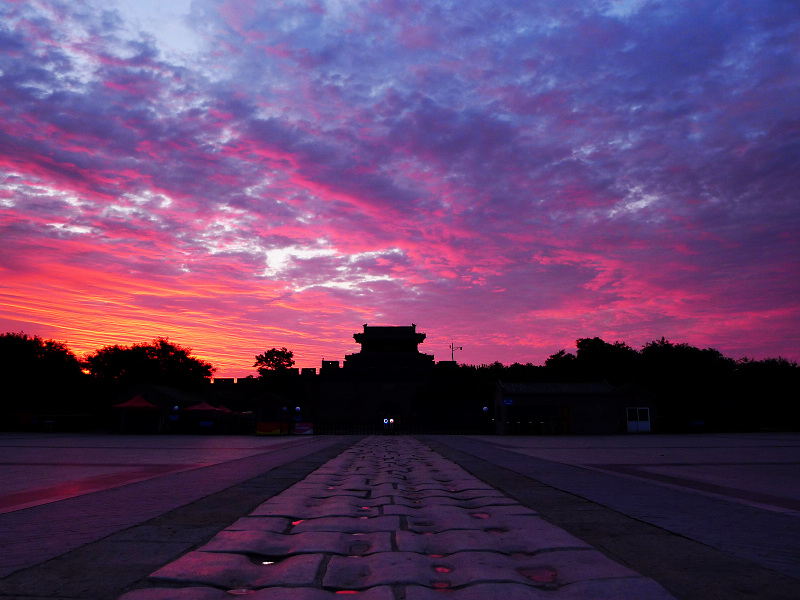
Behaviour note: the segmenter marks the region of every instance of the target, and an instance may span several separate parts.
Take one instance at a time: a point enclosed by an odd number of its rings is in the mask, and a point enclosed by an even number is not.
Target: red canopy
[[[151,403],[139,394],[138,394],[126,402],[113,406],[114,408],[125,409],[141,409],[160,410],[159,408]]]
[[[187,408],[184,410],[199,411],[216,411],[220,410],[204,401],[203,401],[198,404]]]

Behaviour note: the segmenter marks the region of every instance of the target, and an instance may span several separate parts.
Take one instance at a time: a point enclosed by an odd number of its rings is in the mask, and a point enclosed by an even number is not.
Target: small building
[[[652,430],[651,421],[655,413],[652,395],[632,383],[617,389],[606,382],[572,383],[534,382],[517,383],[500,381],[497,385],[494,406],[495,411],[496,433],[501,435],[610,434],[629,432],[648,432]]]

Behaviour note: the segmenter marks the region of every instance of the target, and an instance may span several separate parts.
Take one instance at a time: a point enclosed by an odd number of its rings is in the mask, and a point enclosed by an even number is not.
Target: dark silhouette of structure
[[[418,346],[426,339],[426,334],[417,332],[415,323],[410,326],[370,326],[365,323],[363,332],[352,335],[356,342],[361,345],[360,353],[345,355],[344,368],[347,373],[364,375],[373,374],[402,374],[416,376],[429,374],[434,368],[434,356],[420,353]]]
[[[654,396],[641,387],[631,384],[617,388],[606,382],[599,383],[591,382],[558,383],[546,382],[507,382],[500,381],[497,385],[494,404],[497,434],[506,435],[590,434],[643,433],[652,431],[652,417],[656,414]]]
[[[621,342],[608,343],[597,337],[576,340],[577,354],[559,351],[539,366],[530,363],[467,365],[454,362],[455,343],[450,343],[450,360],[434,362],[434,357],[419,351],[427,336],[411,326],[369,326],[352,336],[361,349],[339,360],[323,360],[320,369],[290,367],[264,370],[260,377],[210,379],[214,367],[191,356],[189,351],[162,338],[129,347],[109,346],[89,355],[83,364],[63,344],[23,334],[0,334],[0,370],[4,374],[0,405],[0,429],[77,430],[111,430],[142,433],[381,433],[586,434],[641,432],[796,430],[800,427],[800,366],[788,359],[733,360],[716,351],[656,339],[638,351]],[[774,409],[763,410],[763,398],[776,402]]]
[[[415,323],[408,326],[365,326],[352,337],[360,347],[360,352],[345,355],[344,362],[323,360],[318,374],[312,369],[289,369],[264,372],[262,381],[270,392],[256,396],[258,432],[267,434],[308,432],[319,433],[471,433],[509,435],[556,434],[601,434],[650,431],[656,405],[652,396],[638,386],[617,387],[605,382],[552,382],[528,379],[531,375],[548,376],[546,371],[525,367],[518,373],[522,379],[501,380],[502,375],[513,376],[515,371],[498,364],[482,368],[462,367],[452,360],[434,362],[434,356],[420,352],[419,346],[426,340],[426,333],[418,332]]]
[[[424,342],[426,334],[417,332],[415,323],[410,326],[371,326],[365,324],[362,332],[354,334],[353,338],[361,347],[360,352],[346,355],[341,369],[337,361],[323,361],[318,382],[316,409],[314,413],[315,431],[323,432],[356,431],[383,431],[384,420],[392,425],[391,430],[399,432],[418,421],[420,415],[419,407],[434,371],[434,356],[419,352],[419,345]]]

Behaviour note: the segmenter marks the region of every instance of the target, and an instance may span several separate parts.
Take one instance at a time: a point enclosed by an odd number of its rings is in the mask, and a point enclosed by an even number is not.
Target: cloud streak
[[[78,351],[168,335],[217,365],[220,375],[246,375],[255,354],[273,346],[291,346],[303,367],[356,350],[350,336],[364,323],[417,323],[428,332],[427,351],[444,360],[451,338],[464,345],[463,362],[538,362],[584,335],[624,340],[635,346],[662,336],[739,355],[799,357],[800,121],[793,103],[800,91],[800,21],[791,2],[541,2],[537,3],[342,1],[263,3],[196,1],[158,22],[148,15],[149,5],[5,2],[0,37],[0,326],[70,341]]]

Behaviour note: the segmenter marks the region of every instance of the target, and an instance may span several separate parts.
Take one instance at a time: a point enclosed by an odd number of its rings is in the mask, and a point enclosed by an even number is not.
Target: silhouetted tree
[[[47,340],[21,332],[0,334],[0,399],[0,411],[7,416],[2,419],[8,427],[29,426],[37,414],[59,408],[68,408],[81,398],[84,377],[79,360],[65,344],[52,340]]]
[[[295,363],[293,356],[293,352],[284,347],[279,349],[275,348],[266,351],[262,354],[256,355],[254,364],[261,378],[265,377],[268,373],[285,371],[291,368]]]
[[[644,381],[649,388],[658,395],[661,402],[660,411],[663,425],[672,430],[723,428],[730,418],[729,407],[731,376],[737,364],[713,348],[701,349],[685,343],[673,344],[663,337],[644,345],[641,351]]]
[[[507,381],[532,381],[539,380],[542,367],[534,365],[530,363],[523,364],[519,363],[514,363],[511,365],[504,368],[503,379]]]
[[[731,403],[735,410],[736,420],[734,424],[737,429],[751,430],[755,429],[800,430],[800,366],[794,361],[779,357],[760,360],[744,358],[738,361],[731,375]]]
[[[144,382],[186,389],[195,389],[207,381],[215,370],[211,364],[195,357],[191,356],[191,349],[174,344],[165,338],[158,338],[149,343],[142,343],[129,346],[106,346],[87,356],[85,361],[92,376],[101,381],[123,387],[129,387]]]
[[[544,368],[546,374],[546,378],[552,381],[572,381],[576,378],[577,368],[575,355],[567,352],[566,349],[562,349],[545,359]]]
[[[46,340],[20,332],[0,334],[0,376],[5,380],[17,378],[41,378],[52,379],[75,378],[81,376],[81,363],[71,350],[64,344],[50,339]]]
[[[641,358],[639,353],[623,342],[608,343],[598,337],[593,338],[583,338],[576,340],[577,356],[576,355],[577,366],[583,378],[587,380],[606,380],[615,385],[636,380]]]

